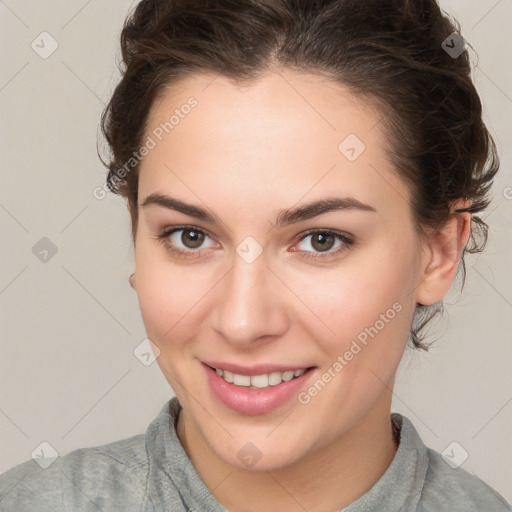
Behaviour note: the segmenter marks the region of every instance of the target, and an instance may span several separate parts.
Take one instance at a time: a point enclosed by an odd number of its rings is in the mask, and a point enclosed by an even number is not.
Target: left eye
[[[336,232],[325,230],[313,230],[303,235],[297,244],[300,250],[293,249],[293,251],[306,253],[305,258],[322,258],[340,254],[346,250],[354,243],[352,239],[346,236]],[[182,227],[172,228],[165,231],[157,237],[164,245],[168,251],[179,256],[186,257],[200,256],[207,249],[201,248],[206,238],[210,238],[205,232],[194,227]],[[300,247],[301,244],[306,245],[305,240],[311,238],[309,245],[314,249],[311,251],[306,247]],[[336,241],[339,242],[338,246],[334,246]],[[183,248],[178,245],[181,243]]]
[[[315,231],[307,234],[299,241],[302,242],[307,239],[311,237],[310,244],[314,249],[320,252],[326,252],[333,248],[333,245],[337,239],[340,243],[348,241],[347,239],[338,234],[330,232],[322,231]],[[304,248],[300,250],[308,250]]]

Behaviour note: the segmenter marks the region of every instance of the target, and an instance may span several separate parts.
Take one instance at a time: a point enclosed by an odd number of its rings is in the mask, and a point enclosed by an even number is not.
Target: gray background
[[[110,194],[101,201],[93,197],[93,189],[104,184],[105,172],[95,153],[100,114],[119,77],[116,65],[119,34],[123,20],[134,1],[50,1],[0,0],[0,31],[3,50],[0,72],[1,148],[0,222],[2,233],[0,276],[1,346],[0,369],[0,472],[29,458],[42,441],[47,441],[62,455],[78,447],[98,445],[145,432],[146,427],[173,393],[156,364],[145,366],[132,353],[145,337],[136,297],[127,282],[133,266],[128,214],[122,199]],[[441,0],[441,6],[460,20],[464,37],[478,50],[479,64],[473,75],[484,104],[485,117],[500,151],[502,167],[495,184],[493,202],[484,217],[491,227],[485,253],[467,257],[468,278],[462,296],[457,281],[445,301],[446,314],[431,333],[441,337],[429,354],[406,352],[398,373],[392,409],[410,417],[426,444],[442,453],[454,440],[470,454],[461,467],[481,477],[512,503],[512,273],[512,190],[511,153],[512,81],[510,25],[512,21],[512,0]],[[45,256],[32,248],[45,236],[57,247],[57,253]],[[45,60],[30,46],[34,40],[40,53],[51,50],[51,39],[39,35],[46,30],[57,41],[58,49]]]

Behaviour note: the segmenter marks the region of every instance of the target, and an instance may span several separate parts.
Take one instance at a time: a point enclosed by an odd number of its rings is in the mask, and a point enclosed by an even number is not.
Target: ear
[[[440,231],[433,233],[425,243],[422,260],[422,272],[419,277],[420,283],[417,288],[416,302],[425,305],[431,305],[441,301],[450,289],[457,272],[462,253],[468,241],[471,231],[471,213],[467,212],[458,213],[454,211],[457,207],[464,208],[472,204],[468,201],[464,202],[459,201],[452,206],[452,212],[446,224]]]

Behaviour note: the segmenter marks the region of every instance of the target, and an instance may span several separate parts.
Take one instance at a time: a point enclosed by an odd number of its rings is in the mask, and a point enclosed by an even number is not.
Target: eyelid
[[[355,244],[355,240],[354,236],[331,228],[313,228],[297,235],[294,246],[309,236],[319,233],[326,233],[334,236],[343,243],[341,247],[334,250],[329,250],[324,252],[304,251],[295,249],[291,252],[302,252],[308,255],[303,257],[310,259],[315,259],[320,260],[323,258],[333,258],[350,249]],[[176,232],[183,231],[195,231],[203,234],[218,244],[209,233],[208,230],[192,225],[175,225],[164,229],[155,237],[170,251],[179,254],[183,257],[189,256],[196,257],[200,257],[203,253],[208,251],[209,248],[189,249],[184,249],[172,247],[167,243],[167,239]]]
[[[319,232],[336,234],[348,240],[352,240],[353,236],[347,233],[338,231],[338,230],[330,228],[312,228],[297,235],[297,241],[301,241],[308,236]],[[208,230],[192,225],[178,225],[172,226],[162,229],[160,236],[168,236],[174,232],[182,230],[186,230],[197,231],[206,235],[213,240],[214,238],[209,234]]]
[[[159,236],[158,234],[158,238],[165,240],[173,234],[180,231],[194,231],[203,234],[218,245],[218,244],[210,234],[207,230],[197,227],[199,226],[187,225],[181,225],[177,226],[172,226],[163,230]],[[186,250],[192,253],[199,253],[197,252],[206,250],[207,249],[202,248],[194,250],[192,249],[188,249]]]

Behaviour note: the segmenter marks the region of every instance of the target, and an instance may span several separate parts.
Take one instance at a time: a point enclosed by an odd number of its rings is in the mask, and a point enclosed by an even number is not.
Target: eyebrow
[[[293,208],[285,210],[281,210],[278,215],[276,221],[276,226],[284,226],[310,219],[325,213],[337,210],[357,210],[378,213],[375,208],[356,199],[351,197],[344,197],[340,198],[333,197],[315,201]],[[214,214],[201,207],[187,203],[171,197],[157,193],[152,193],[146,197],[140,207],[146,207],[151,205],[155,205],[172,210],[177,211],[200,220],[214,224],[222,224],[219,218]]]

